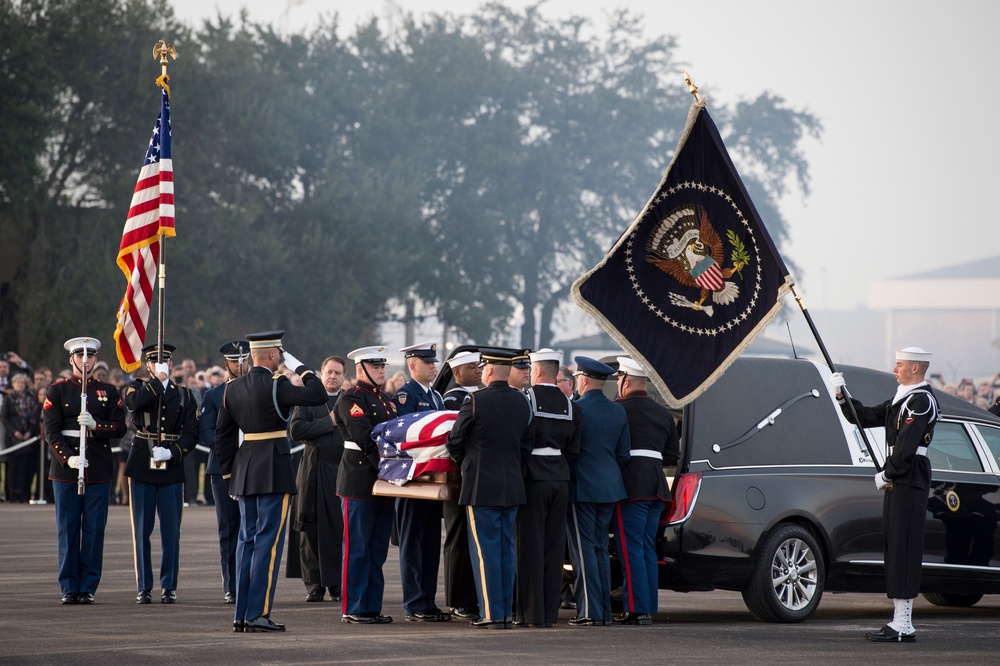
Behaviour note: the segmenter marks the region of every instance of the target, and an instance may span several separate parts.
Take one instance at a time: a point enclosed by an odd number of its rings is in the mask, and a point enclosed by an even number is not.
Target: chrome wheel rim
[[[780,604],[788,610],[800,610],[809,605],[817,591],[817,564],[815,555],[807,543],[794,537],[783,542],[775,552],[771,565],[771,575],[773,591]]]

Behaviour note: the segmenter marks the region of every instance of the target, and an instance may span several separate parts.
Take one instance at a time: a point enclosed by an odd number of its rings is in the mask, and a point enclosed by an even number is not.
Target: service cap
[[[282,344],[281,339],[284,334],[284,330],[271,330],[247,334],[245,336],[249,344],[250,349],[281,348]]]
[[[219,351],[227,360],[233,360],[237,361],[246,359],[249,355],[250,346],[248,341],[244,340],[236,340],[227,342],[220,346]]]
[[[488,348],[484,348],[480,350],[482,364],[503,365],[510,366],[515,355],[514,353],[502,349]]]
[[[576,356],[574,360],[578,368],[575,374],[580,374],[595,379],[603,381],[616,374],[615,369],[608,365],[590,357],[580,356]]]
[[[378,346],[369,346],[356,349],[348,353],[347,357],[356,362],[362,362],[375,365],[386,365],[386,346],[376,345]]]
[[[157,355],[158,345],[156,344],[152,344],[144,347],[142,351],[144,359],[147,361],[156,361],[158,354]],[[168,344],[164,344],[162,357],[163,361],[169,360],[176,349],[175,346]]]
[[[644,368],[635,361],[629,357],[616,357],[619,367],[618,375],[641,377],[649,377]]]
[[[895,351],[895,357],[897,361],[931,362],[930,361],[932,353],[918,347],[907,347],[903,349]]]
[[[420,343],[402,348],[399,351],[403,353],[405,358],[416,357],[428,362],[437,362],[436,347],[436,343],[432,341],[425,341]]]
[[[531,361],[530,357],[531,349],[526,349],[519,352],[515,353],[511,361],[512,368],[513,367],[521,369],[526,369],[530,368]]]
[[[447,361],[450,367],[454,369],[459,366],[471,363],[475,363],[478,364],[481,360],[481,356],[480,352],[464,351],[456,354]]]
[[[78,337],[65,341],[64,348],[72,354],[83,353],[86,348],[87,355],[94,354],[100,349],[101,345],[100,341],[95,338],[89,337]]]

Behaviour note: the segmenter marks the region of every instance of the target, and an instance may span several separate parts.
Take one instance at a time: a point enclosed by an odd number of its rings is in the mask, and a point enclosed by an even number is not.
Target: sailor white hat
[[[481,355],[479,352],[465,351],[456,354],[447,361],[450,367],[454,369],[459,366],[471,363],[479,363],[481,359]]]
[[[897,361],[903,361],[930,362],[932,353],[918,347],[907,347],[903,349],[895,351],[895,357]]]
[[[554,361],[561,364],[563,355],[561,351],[554,350],[549,348],[543,348],[529,354],[530,362]]]

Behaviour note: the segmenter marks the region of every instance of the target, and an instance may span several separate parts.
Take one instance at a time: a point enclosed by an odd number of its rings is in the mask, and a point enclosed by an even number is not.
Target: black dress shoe
[[[78,603],[85,604],[91,604],[95,603],[95,598],[93,594],[89,593],[79,593],[77,596]]]
[[[233,633],[244,633],[245,627],[245,622],[242,620],[234,620],[233,625]]]
[[[167,604],[171,604],[175,603],[177,598],[175,590],[162,590],[161,595],[161,603]]]
[[[65,593],[61,598],[61,604],[66,605],[77,604],[79,601],[78,597],[76,593]]]
[[[313,603],[316,602],[322,602],[324,597],[324,588],[316,588],[309,591],[305,600],[307,602]]]
[[[224,596],[224,602],[227,604],[235,604],[235,593],[231,592],[226,592]]]
[[[645,613],[626,612],[614,618],[613,619],[612,624],[617,625],[652,625],[652,618],[650,614]]]
[[[394,620],[391,616],[382,614],[381,612],[372,612],[374,613],[367,614],[374,619],[374,623],[379,624],[385,624],[390,623]]]
[[[577,604],[573,601],[567,600],[561,601],[560,608],[563,609],[576,610]]]
[[[877,632],[869,632],[864,636],[869,640],[877,642],[915,642],[915,632],[901,634],[887,624]]]
[[[244,629],[244,633],[269,632],[285,631],[285,625],[275,623],[265,616],[261,616],[253,620],[249,620],[245,622]]]
[[[344,614],[341,619],[342,623],[361,624],[372,624],[377,622],[377,618],[364,614]]]
[[[464,606],[460,607],[450,607],[450,614],[460,619],[464,619],[473,620],[479,618],[479,610],[477,606]]]
[[[569,620],[568,622],[570,626],[604,626],[608,623],[602,620],[597,620],[587,617],[576,617]]]
[[[141,604],[151,604],[151,590],[141,590],[137,595],[136,599],[136,603]]]
[[[481,617],[480,619],[469,622],[472,627],[486,629],[500,629],[511,628],[513,623],[502,620],[489,620]]]
[[[440,609],[434,607],[428,608],[416,613],[405,616],[405,620],[410,621],[437,622],[449,621],[452,617],[448,614],[444,614]]]

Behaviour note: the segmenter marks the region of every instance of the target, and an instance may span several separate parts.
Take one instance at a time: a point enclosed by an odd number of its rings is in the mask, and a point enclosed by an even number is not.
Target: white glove
[[[159,462],[169,461],[172,457],[172,453],[170,449],[164,447],[154,446],[152,450],[152,457],[154,461]]]
[[[75,469],[86,468],[89,466],[89,462],[84,458],[79,457],[81,456],[70,456],[67,461],[68,467]]]
[[[834,390],[836,394],[841,394],[843,388],[846,384],[844,378],[843,373],[839,372],[835,372],[831,374],[830,383]]]
[[[300,367],[304,364],[288,352],[283,352],[284,359],[284,363],[286,367],[294,372]]]
[[[156,363],[154,368],[156,376],[162,380],[163,379],[159,377],[161,374],[169,378],[170,370],[168,363]]]
[[[92,415],[88,412],[81,412],[78,417],[78,424],[92,430],[96,428],[96,422]]]
[[[874,479],[877,490],[882,490],[886,488],[889,484],[889,482],[884,473],[885,472],[880,472],[875,475]]]

